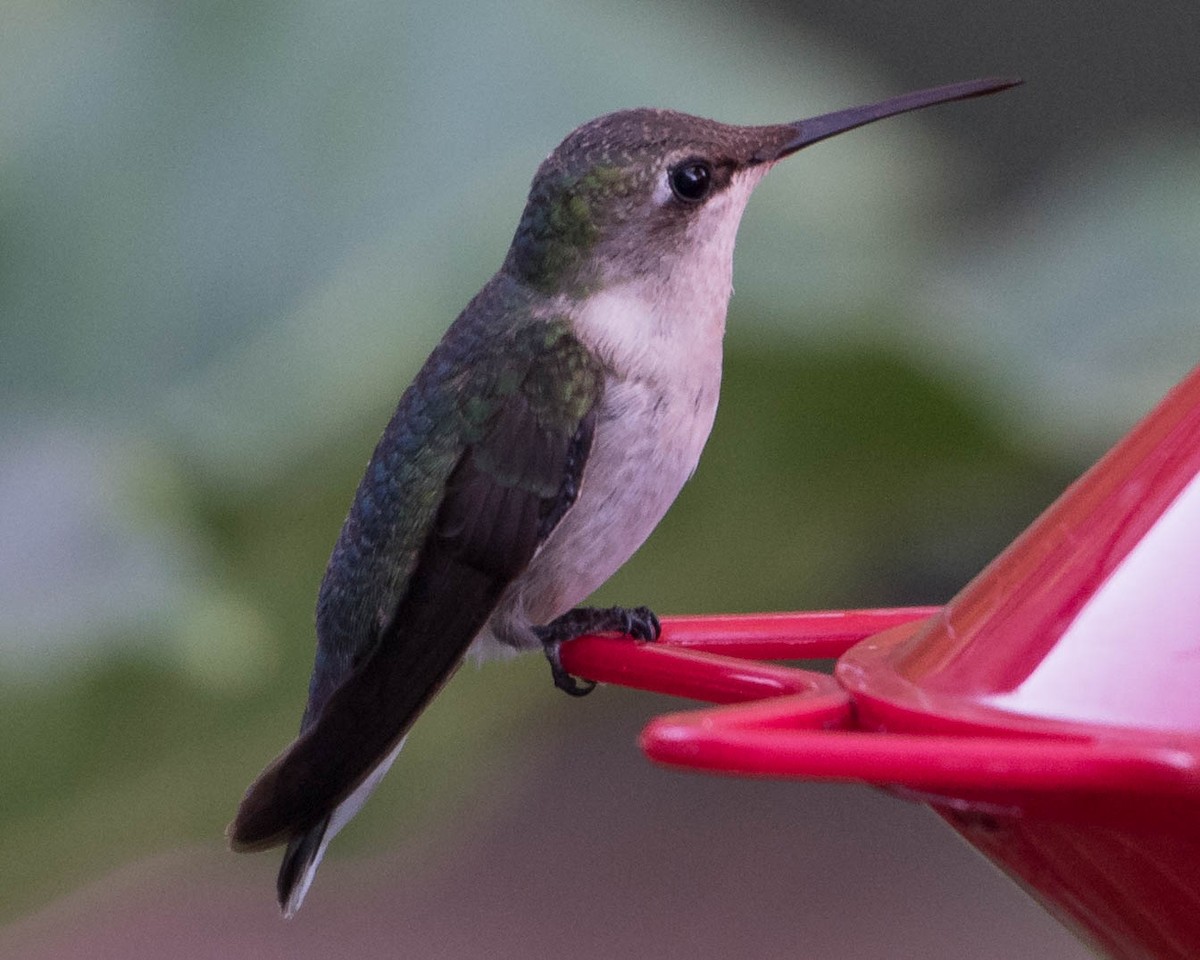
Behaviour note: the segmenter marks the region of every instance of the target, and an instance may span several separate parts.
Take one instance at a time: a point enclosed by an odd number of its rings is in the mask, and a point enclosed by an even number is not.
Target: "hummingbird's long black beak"
[[[796,132],[794,137],[780,146],[759,153],[753,158],[755,162],[774,162],[818,141],[883,118],[937,104],[991,94],[1021,84],[1023,80],[1016,78],[983,78],[909,93],[873,104],[841,110],[797,122],[791,125]]]

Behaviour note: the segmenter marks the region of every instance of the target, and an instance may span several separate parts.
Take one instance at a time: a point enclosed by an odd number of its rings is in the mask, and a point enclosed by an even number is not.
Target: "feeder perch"
[[[1198,367],[1111,451],[1071,487],[1023,534],[944,607],[665,619],[658,645],[591,636],[563,646],[563,665],[581,677],[706,701],[720,706],[662,716],[642,732],[642,749],[659,763],[724,774],[865,783],[928,805],[1093,947],[1115,960],[1197,960],[1200,950],[1200,377]],[[838,658],[834,676],[764,661]]]

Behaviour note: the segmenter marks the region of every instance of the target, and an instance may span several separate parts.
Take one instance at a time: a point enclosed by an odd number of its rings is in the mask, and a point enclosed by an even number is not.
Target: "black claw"
[[[556,687],[569,695],[576,697],[582,697],[592,692],[597,685],[595,681],[587,680],[581,681],[568,673],[562,665],[560,651],[562,641],[552,641],[545,644],[544,648],[546,657],[550,664],[553,680]]]
[[[648,608],[643,606],[624,611],[627,619],[627,624],[624,632],[638,640],[649,642],[657,641],[661,633],[661,625],[656,615]]]

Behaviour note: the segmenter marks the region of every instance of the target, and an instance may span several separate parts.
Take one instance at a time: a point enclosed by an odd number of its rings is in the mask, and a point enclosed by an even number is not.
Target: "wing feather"
[[[544,385],[544,371],[501,400],[477,441],[467,446],[450,475],[436,517],[394,613],[384,622],[377,642],[336,687],[296,741],[261,774],[246,793],[229,833],[234,849],[262,849],[298,836],[319,826],[393,748],[460,663],[467,648],[486,623],[505,589],[528,564],[539,544],[574,501],[590,446],[600,382],[597,377],[587,404],[565,422],[560,409],[550,415],[537,387]]]

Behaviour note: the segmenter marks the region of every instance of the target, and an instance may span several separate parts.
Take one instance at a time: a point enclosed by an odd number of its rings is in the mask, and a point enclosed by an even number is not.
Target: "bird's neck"
[[[664,387],[719,374],[727,305],[731,290],[728,270],[711,272],[702,277],[647,278],[608,286],[573,305],[568,314],[577,335],[619,379],[644,380]]]
[[[627,255],[610,259],[602,287],[569,304],[567,312],[579,337],[620,377],[652,380],[666,384],[682,380],[694,383],[698,377],[719,377],[726,313],[732,290],[733,248],[741,216],[752,190],[765,171],[754,169],[739,175],[722,194],[707,205],[674,250],[663,250],[647,261]]]

